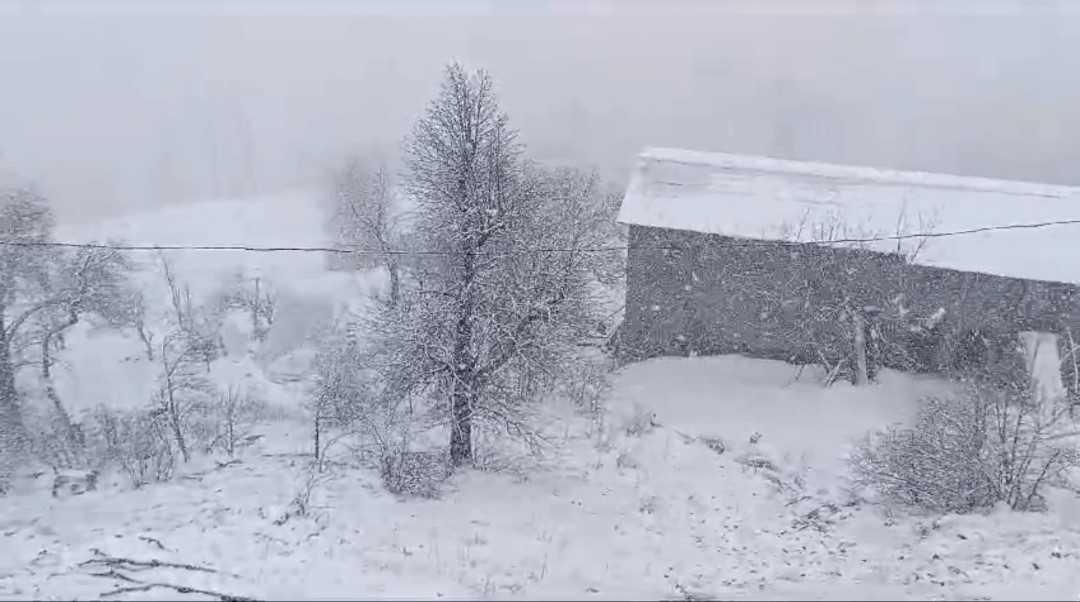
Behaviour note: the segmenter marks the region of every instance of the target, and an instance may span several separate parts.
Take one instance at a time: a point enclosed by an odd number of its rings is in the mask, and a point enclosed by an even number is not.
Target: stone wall
[[[844,321],[843,308],[876,309],[883,332],[911,354],[889,354],[884,363],[900,369],[939,369],[957,360],[966,339],[977,334],[1014,345],[1018,331],[1035,330],[1064,333],[1070,328],[1080,336],[1080,298],[1074,285],[1024,280],[907,264],[900,256],[868,251],[753,241],[683,231],[631,226],[627,270],[626,312],[619,352],[627,362],[662,355],[745,353],[750,356],[816,363],[822,353],[833,355],[849,352],[852,326]],[[912,335],[910,326],[944,308],[941,343],[921,356],[902,340]]]

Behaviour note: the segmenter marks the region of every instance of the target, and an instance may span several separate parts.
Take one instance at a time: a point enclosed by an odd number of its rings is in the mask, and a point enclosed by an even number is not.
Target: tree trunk
[[[314,443],[313,456],[316,461],[320,460],[321,440],[321,434],[322,426],[319,411],[319,409],[316,409],[314,419]]]
[[[400,297],[400,287],[401,289],[399,267],[397,261],[393,256],[387,256],[386,265],[389,274],[390,282],[390,303],[392,307],[398,304]]]
[[[181,452],[181,455],[185,463],[190,461],[190,456],[182,429],[179,417],[174,407],[170,412],[170,421],[174,436]]]
[[[17,454],[24,450],[29,438],[24,421],[19,397],[15,382],[15,373],[10,353],[10,341],[0,337],[0,451],[9,452]],[[0,316],[0,331],[5,328],[4,320]]]
[[[56,419],[60,422],[60,426],[73,449],[79,447],[79,441],[71,418],[62,402],[51,378],[51,349],[54,338],[66,330],[76,325],[79,320],[78,314],[73,312],[69,316],[68,321],[46,332],[42,340],[41,359],[41,372],[45,387],[46,396],[52,403],[57,414]]]
[[[180,414],[180,410],[175,398],[175,389],[176,385],[173,380],[171,375],[167,375],[165,385],[166,388],[164,392],[166,406],[167,418],[175,439],[180,450],[182,458],[185,463],[190,460],[189,452],[183,431]],[[165,365],[169,366],[163,350],[163,357]]]
[[[450,451],[451,465],[456,468],[467,464],[471,464],[473,460],[472,437],[472,395],[463,385],[457,384],[452,397],[452,417]]]
[[[254,300],[251,305],[250,310],[251,314],[252,332],[257,340],[261,340],[260,334],[262,331],[260,321],[260,312],[259,308],[260,302],[260,290],[261,286],[260,278],[256,277],[254,280]]]
[[[450,454],[451,466],[456,468],[473,462],[472,439],[472,420],[475,397],[476,373],[476,360],[471,354],[470,349],[473,333],[472,321],[475,308],[474,293],[472,289],[476,274],[474,248],[467,242],[463,245],[462,264],[463,284],[458,317],[455,332],[452,360],[454,369],[451,396],[451,410],[452,414]]]
[[[145,326],[140,318],[136,326],[136,331],[144,346],[147,359],[152,362],[156,360],[150,335],[146,333]]]

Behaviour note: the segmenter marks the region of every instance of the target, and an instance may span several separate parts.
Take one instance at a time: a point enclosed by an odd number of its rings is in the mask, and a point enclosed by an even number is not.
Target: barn
[[[641,152],[623,199],[618,220],[629,227],[625,316],[618,349],[625,362],[667,355],[741,354],[803,363],[844,364],[860,337],[869,335],[877,364],[909,371],[940,371],[970,364],[985,365],[1008,351],[1054,344],[1060,354],[1080,327],[1080,188],[656,148]]]

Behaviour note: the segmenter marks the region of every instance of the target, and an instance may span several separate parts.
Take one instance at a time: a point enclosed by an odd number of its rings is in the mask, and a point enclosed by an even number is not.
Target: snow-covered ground
[[[138,575],[138,579],[261,599],[460,598],[537,599],[1076,599],[1080,593],[1080,501],[1056,494],[1050,512],[938,518],[893,515],[852,498],[843,488],[844,457],[853,441],[868,430],[911,419],[919,397],[943,385],[888,372],[875,387],[819,386],[815,375],[784,364],[732,357],[652,360],[620,369],[601,417],[557,406],[559,436],[545,458],[526,470],[460,472],[440,500],[399,499],[383,491],[376,474],[343,461],[316,478],[306,469],[311,430],[301,412],[282,412],[258,428],[263,437],[242,451],[234,464],[199,458],[174,481],[134,490],[112,479],[88,494],[53,499],[44,483],[28,482],[0,503],[0,599],[177,598],[173,590],[121,591],[134,585],[116,575]],[[316,244],[322,240],[313,204],[285,198],[256,203],[222,203],[185,207],[62,234],[83,239],[123,232],[131,243]],[[134,338],[89,332],[69,340],[61,383],[65,402],[74,407],[145,404],[153,373]],[[325,273],[320,255],[188,252],[176,260],[185,277],[205,283],[245,266],[284,284],[300,299],[323,299],[332,306],[377,287],[370,277]],[[216,377],[253,386],[279,406],[300,410],[303,387],[266,373],[267,363],[225,358],[214,367]],[[121,557],[148,565],[109,566],[103,559]],[[306,502],[307,516],[297,516],[298,500]]]

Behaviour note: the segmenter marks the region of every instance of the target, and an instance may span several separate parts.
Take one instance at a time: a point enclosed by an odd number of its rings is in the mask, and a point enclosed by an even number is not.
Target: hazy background
[[[660,145],[1080,184],[1080,8],[1076,0],[578,0],[571,2],[531,0],[260,1],[196,0],[0,0],[0,179],[32,179],[52,196],[63,218],[80,219],[182,200],[268,191],[312,182],[345,153],[380,147],[391,153],[435,89],[443,63],[453,57],[491,70],[515,123],[539,158],[595,165],[611,178],[623,178],[639,146]]]

